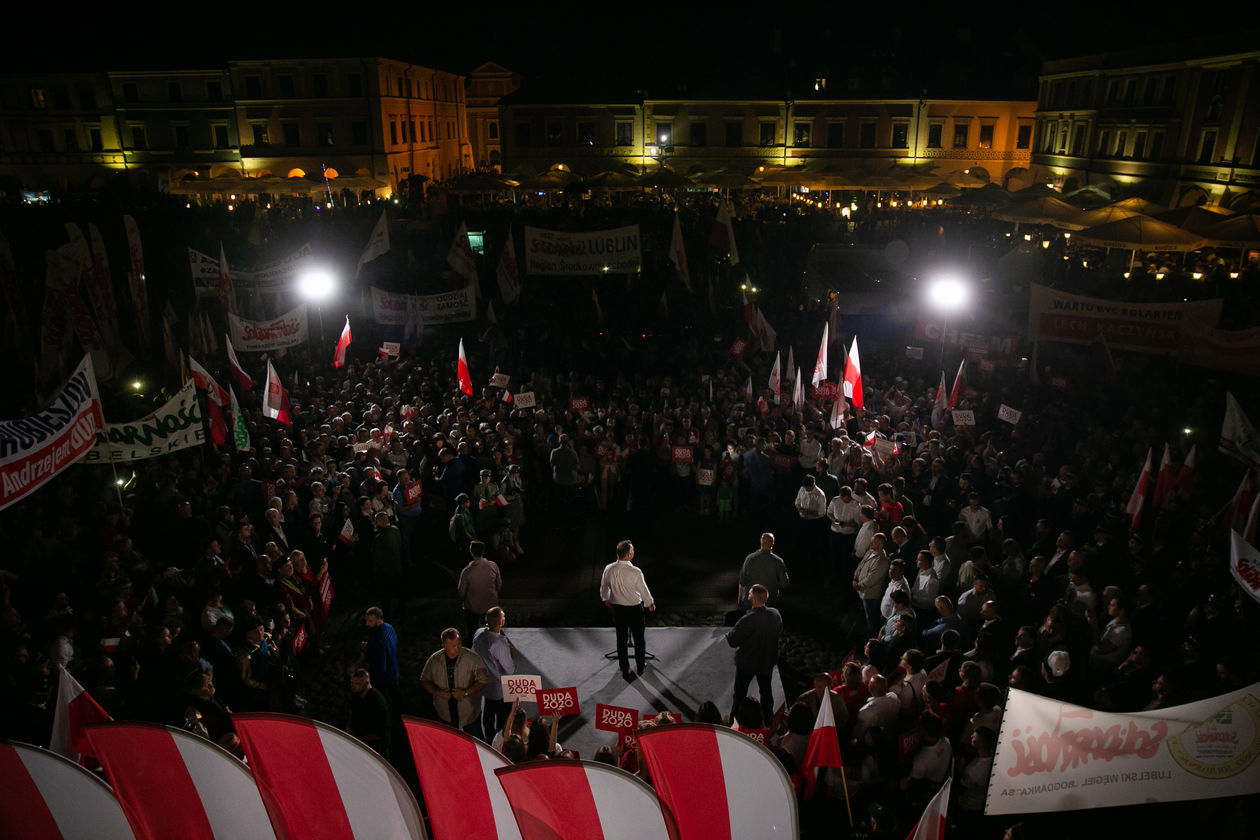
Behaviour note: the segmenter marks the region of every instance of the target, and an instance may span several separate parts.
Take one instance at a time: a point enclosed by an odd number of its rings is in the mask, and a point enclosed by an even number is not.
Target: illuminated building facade
[[[1116,196],[1138,195],[1174,207],[1206,201],[1227,206],[1260,186],[1260,49],[1223,53],[1219,39],[1196,50],[1191,44],[1178,54],[1164,47],[1046,62],[1041,75],[1033,158],[1035,179],[1068,190],[1092,184]]]
[[[10,187],[18,184],[37,189],[88,189],[103,186],[113,172],[123,172],[133,186],[189,194],[217,195],[231,192],[312,195],[322,192],[384,195],[433,180],[443,180],[473,168],[462,75],[382,58],[233,61],[223,69],[167,70],[73,74],[16,74],[0,77],[0,178]]]
[[[493,62],[486,62],[468,73],[467,80],[467,107],[468,133],[472,147],[473,158],[478,169],[500,171],[502,162],[503,145],[499,104],[501,98],[516,91],[521,85],[521,76]]]

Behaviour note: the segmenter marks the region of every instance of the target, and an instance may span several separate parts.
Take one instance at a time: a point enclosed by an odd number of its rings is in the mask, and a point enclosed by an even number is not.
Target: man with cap
[[[472,508],[477,532],[484,538],[488,538],[497,531],[501,516],[499,503],[500,491],[499,485],[493,481],[493,472],[489,469],[481,469],[479,473],[479,482],[472,492]]]

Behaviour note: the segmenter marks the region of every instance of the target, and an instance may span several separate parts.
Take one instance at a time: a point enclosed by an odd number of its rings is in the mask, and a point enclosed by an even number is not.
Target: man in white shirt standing
[[[796,497],[795,506],[801,521],[802,544],[807,550],[806,562],[817,568],[822,568],[826,560],[826,550],[829,531],[827,515],[828,502],[826,496],[817,486],[814,475],[806,475]]]
[[[853,553],[858,531],[862,524],[860,513],[860,504],[854,499],[851,487],[846,485],[841,487],[837,496],[830,501],[827,512],[827,516],[830,522],[831,540],[831,559],[825,568],[829,569],[832,564],[838,564],[842,574],[846,572]]]
[[[640,675],[644,672],[646,652],[644,636],[644,609],[655,611],[655,604],[641,569],[633,565],[634,545],[628,540],[623,540],[616,546],[617,560],[605,566],[600,585],[600,597],[606,606],[613,610],[617,642],[618,660],[622,676],[629,682],[635,678],[629,670],[628,648],[629,636],[633,633],[636,663],[636,674]]]

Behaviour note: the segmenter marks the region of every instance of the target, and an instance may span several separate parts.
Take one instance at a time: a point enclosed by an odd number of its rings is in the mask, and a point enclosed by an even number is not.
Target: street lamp
[[[940,354],[940,362],[943,367],[943,360],[947,330],[948,317],[952,314],[960,311],[971,302],[971,287],[958,275],[944,274],[928,282],[927,297],[929,304],[942,316]]]
[[[306,300],[316,304],[319,323],[319,338],[322,345],[324,339],[324,327],[322,315],[323,303],[334,295],[337,288],[337,280],[329,269],[320,265],[306,270],[297,277],[297,289],[300,296]]]

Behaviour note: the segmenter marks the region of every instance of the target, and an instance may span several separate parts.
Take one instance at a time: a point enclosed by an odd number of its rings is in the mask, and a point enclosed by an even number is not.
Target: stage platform
[[[558,738],[562,746],[578,750],[584,759],[590,759],[599,745],[615,743],[614,734],[594,729],[596,703],[636,708],[642,716],[645,712],[664,711],[678,712],[689,722],[705,699],[714,701],[723,715],[730,713],[735,671],[734,650],[725,643],[726,627],[650,627],[646,629],[647,651],[658,658],[648,662],[644,675],[628,683],[622,676],[616,659],[604,659],[604,654],[617,649],[613,627],[579,628],[524,628],[508,626],[505,631],[517,650],[516,672],[541,675],[545,687],[554,688],[575,686],[582,714],[562,718]],[[773,676],[774,704],[776,710],[785,698],[777,668]],[[756,680],[749,685],[748,694],[757,696]],[[531,717],[537,713],[534,704],[524,706]]]

